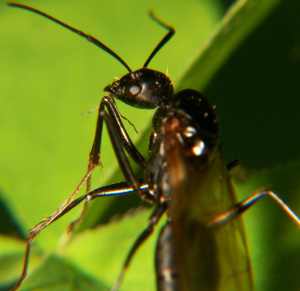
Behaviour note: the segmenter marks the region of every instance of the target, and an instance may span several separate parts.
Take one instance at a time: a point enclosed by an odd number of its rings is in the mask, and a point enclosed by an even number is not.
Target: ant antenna
[[[150,18],[156,22],[159,25],[165,29],[168,30],[167,34],[164,36],[153,50],[150,55],[145,62],[143,66],[144,68],[147,67],[150,62],[157,53],[171,38],[175,33],[175,29],[161,20],[151,11],[149,13]]]
[[[23,4],[12,2],[8,2],[7,4],[12,7],[20,8],[26,10],[27,10],[42,16],[54,22],[71,31],[81,36],[87,40],[103,50],[120,62],[129,72],[132,72],[131,68],[128,65],[122,58],[107,46],[103,43],[91,35],[89,35],[65,23],[60,20],[53,17],[37,9]]]

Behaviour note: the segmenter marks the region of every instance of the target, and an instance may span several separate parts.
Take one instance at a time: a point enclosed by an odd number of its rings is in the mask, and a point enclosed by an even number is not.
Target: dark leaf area
[[[250,36],[235,52],[213,78],[205,90],[206,94],[215,101],[220,117],[220,122],[222,130],[222,146],[227,160],[239,159],[243,165],[251,169],[251,172],[256,172],[257,181],[248,190],[252,191],[264,187],[271,188],[282,196],[296,212],[300,212],[299,201],[299,159],[300,137],[298,133],[300,121],[299,109],[300,103],[299,77],[300,73],[300,36],[298,32],[300,21],[298,14],[300,3],[296,1],[283,1],[259,28],[253,31]],[[254,272],[259,290],[299,290],[299,279],[296,273],[299,268],[300,250],[297,246],[297,232],[293,224],[289,225],[289,220],[269,201],[264,201],[261,206],[257,206],[259,210],[250,210],[257,218],[253,231],[263,231],[261,243],[262,250],[259,254],[254,251]],[[260,275],[258,265],[264,265]],[[254,244],[251,249],[259,248]],[[269,169],[269,173],[260,169]],[[273,258],[266,263],[268,257]],[[246,221],[249,215],[245,215]],[[253,240],[257,245],[257,239]],[[294,233],[295,237],[289,234]]]
[[[222,144],[227,160],[239,159],[246,165],[253,168],[271,167],[294,160],[299,157],[300,137],[297,133],[300,122],[299,108],[300,104],[299,76],[300,72],[300,38],[298,32],[300,21],[297,12],[300,8],[300,4],[296,1],[283,1],[262,25],[258,27],[227,61],[226,65],[217,72],[205,90],[207,96],[216,102],[220,118],[220,124],[222,128]]]
[[[108,287],[103,284],[98,280],[86,274],[81,270],[62,258],[54,255],[47,258],[38,269],[37,268],[25,285],[20,289],[24,291],[35,290],[50,290],[62,291],[81,290],[89,290],[93,291],[108,290]]]
[[[0,222],[1,220],[0,227],[0,235],[6,235],[23,239],[25,238],[25,234],[23,229],[22,228],[20,223],[19,223],[4,199],[3,196],[0,190]]]

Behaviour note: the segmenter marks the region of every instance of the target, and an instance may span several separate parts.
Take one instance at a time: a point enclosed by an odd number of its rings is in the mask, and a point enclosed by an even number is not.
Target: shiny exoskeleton
[[[216,213],[220,213],[227,210],[236,203],[227,172],[219,153],[219,135],[217,118],[215,109],[202,94],[194,90],[187,89],[171,95],[165,101],[161,103],[153,118],[153,130],[150,147],[151,151],[145,169],[144,182],[158,205],[157,208],[167,212],[167,222],[161,231],[158,240],[155,258],[156,264],[157,290],[162,291],[201,290],[222,291],[226,285],[229,290],[252,290],[250,267],[242,224],[236,220],[227,225],[222,226],[222,230],[212,227],[210,223]],[[219,257],[222,242],[225,245],[230,242],[226,253]],[[227,231],[229,236],[224,242],[224,235]],[[235,277],[230,274],[238,273],[240,277]],[[235,260],[239,261],[238,265],[233,264]],[[229,265],[224,268],[225,261]]]
[[[9,3],[10,6],[24,9],[40,15],[72,31],[108,53],[122,64],[129,72],[103,89],[107,93],[100,102],[95,135],[89,158],[87,171],[74,191],[60,208],[32,228],[28,235],[22,273],[13,290],[18,289],[26,276],[32,241],[45,228],[83,201],[87,203],[97,197],[127,195],[136,193],[144,200],[154,204],[154,211],[150,217],[148,225],[135,241],[123,265],[122,270],[113,290],[119,289],[124,275],[135,253],[140,246],[152,233],[163,214],[167,214],[167,220],[159,235],[155,256],[157,291],[252,291],[252,283],[250,267],[242,222],[235,218],[266,195],[271,197],[287,214],[299,226],[300,220],[274,192],[266,191],[254,194],[240,203],[236,202],[228,171],[228,167],[224,166],[218,143],[219,133],[215,109],[202,94],[192,89],[188,89],[175,93],[172,83],[166,75],[158,71],[147,68],[151,60],[175,33],[174,29],[151,14],[153,20],[168,31],[152,51],[141,69],[133,71],[121,57],[99,40],[41,11],[23,4]],[[149,156],[146,160],[132,142],[122,122],[122,116],[116,107],[115,98],[135,107],[156,109],[153,119],[153,127],[149,147]],[[103,123],[107,126],[109,136],[125,181],[90,191],[90,178],[95,168],[99,163]],[[145,174],[141,178],[137,177],[131,166],[129,158],[138,164]],[[87,183],[87,194],[75,199],[75,195],[84,183]],[[71,225],[72,229],[80,219]]]
[[[174,242],[172,224],[174,220],[172,216],[172,211],[173,193],[179,189],[187,180],[186,171],[186,166],[194,168],[194,170],[204,170],[209,164],[214,151],[217,149],[218,137],[218,127],[215,110],[199,92],[187,89],[169,97],[167,102],[162,104],[154,116],[153,123],[154,128],[150,156],[145,173],[145,178],[151,192],[153,192],[158,203],[167,203],[168,207],[168,221],[161,231],[158,239],[156,256],[157,289],[162,291],[175,290],[189,290],[182,287],[181,280],[181,276],[185,276],[179,272],[176,256],[177,251]]]

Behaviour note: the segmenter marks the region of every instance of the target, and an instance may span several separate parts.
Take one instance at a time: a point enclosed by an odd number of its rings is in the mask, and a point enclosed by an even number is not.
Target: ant
[[[99,106],[95,136],[89,158],[87,171],[75,189],[59,209],[32,228],[28,235],[22,273],[14,288],[18,289],[25,278],[27,272],[32,241],[41,231],[82,202],[87,203],[95,198],[109,196],[121,196],[137,193],[141,199],[154,205],[154,209],[151,215],[147,226],[136,239],[125,260],[120,274],[113,290],[118,290],[128,267],[134,255],[141,245],[152,233],[163,214],[167,214],[167,221],[159,234],[156,252],[156,275],[157,289],[161,291],[190,290],[215,290],[226,281],[227,290],[252,290],[250,266],[242,223],[235,218],[264,197],[271,197],[294,223],[300,226],[300,220],[292,210],[271,190],[254,193],[239,203],[235,199],[230,181],[229,171],[235,164],[224,165],[219,146],[219,131],[216,110],[200,92],[190,89],[185,89],[176,93],[171,81],[165,74],[148,68],[149,63],[159,51],[171,38],[176,33],[173,28],[150,13],[150,17],[167,32],[155,47],[141,68],[133,71],[123,59],[101,41],[35,8],[22,4],[10,2],[7,5],[27,10],[40,15],[79,35],[109,54],[125,67],[128,73],[103,89],[107,93],[102,99]],[[118,99],[134,107],[156,109],[153,119],[153,128],[149,143],[150,155],[146,160],[132,142],[122,122],[122,116],[117,109],[114,99]],[[95,168],[99,165],[103,123],[107,126],[111,142],[125,181],[95,189],[90,192],[90,179]],[[128,158],[136,162],[144,172],[142,178],[136,177]],[[74,197],[85,182],[87,186],[87,193],[75,199]],[[189,204],[200,206],[198,211],[187,211]],[[225,250],[220,255],[221,245],[226,245]],[[232,276],[245,270],[243,276]],[[80,220],[81,216],[72,224],[70,229]]]

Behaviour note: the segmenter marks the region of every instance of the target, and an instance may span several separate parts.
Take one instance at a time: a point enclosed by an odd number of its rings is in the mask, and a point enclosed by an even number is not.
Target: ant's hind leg
[[[153,232],[154,228],[158,223],[160,219],[165,212],[167,208],[167,204],[166,203],[162,203],[157,206],[152,213],[149,219],[149,222],[146,228],[139,235],[130,249],[124,262],[122,266],[122,268],[117,280],[114,285],[111,291],[115,291],[119,290],[120,287],[124,278],[124,276],[134,256],[141,245],[150,237]]]
[[[217,214],[209,223],[210,226],[215,226],[225,224],[233,220],[246,211],[246,210],[254,205],[264,197],[270,197],[284,212],[290,219],[292,221],[300,228],[300,219],[279,196],[275,193],[269,190],[266,190],[261,192],[255,193],[250,196],[234,206],[230,209],[226,211]]]

